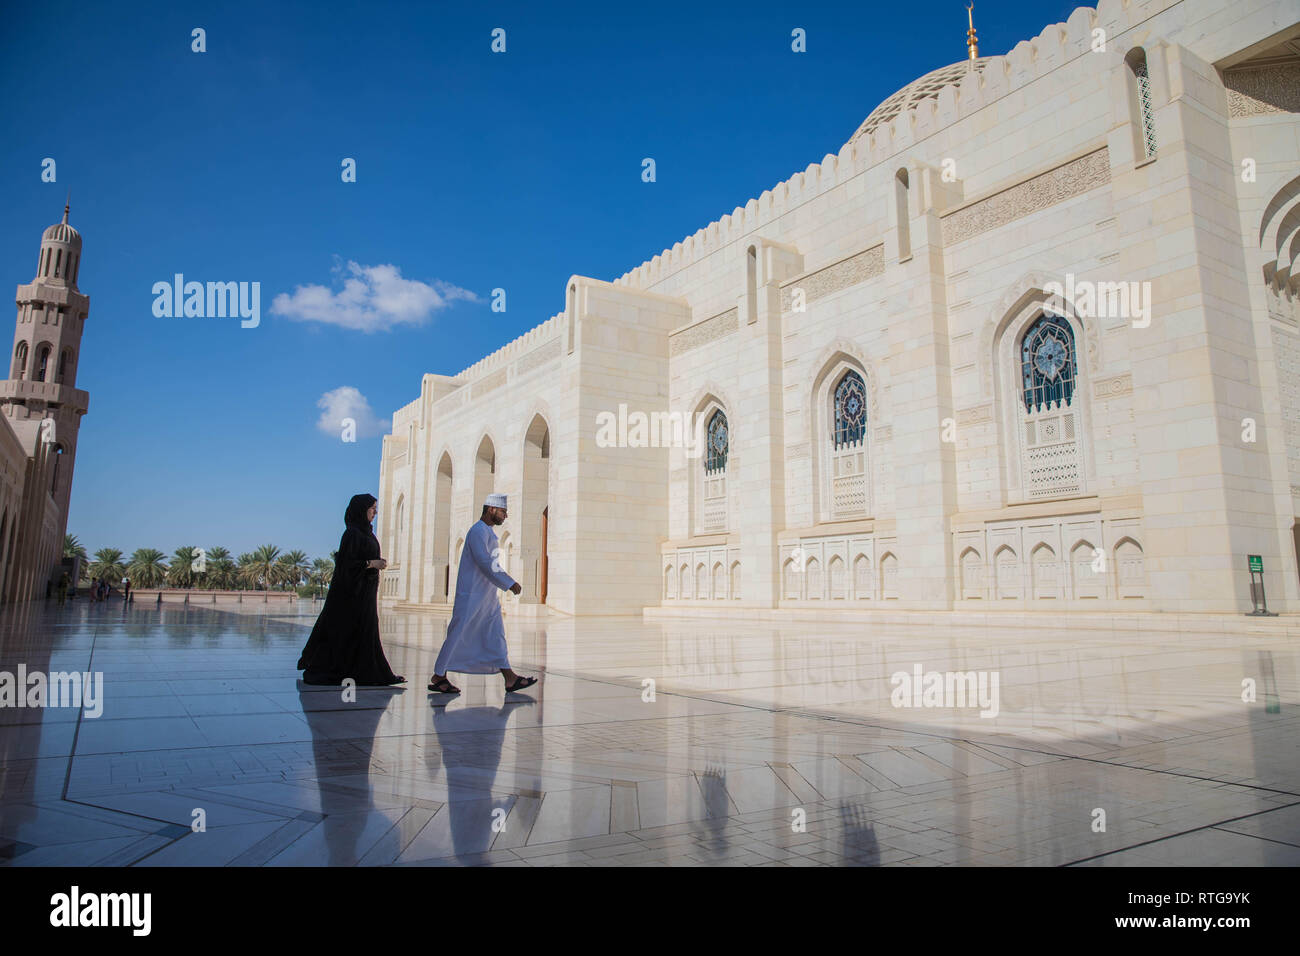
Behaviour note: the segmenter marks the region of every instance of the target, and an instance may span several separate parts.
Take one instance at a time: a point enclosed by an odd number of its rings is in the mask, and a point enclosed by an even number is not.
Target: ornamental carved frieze
[[[791,311],[793,300],[793,289],[803,288],[806,304],[883,274],[884,270],[884,244],[880,244],[789,282],[781,288],[781,312],[785,313]]]
[[[476,400],[482,396],[506,384],[508,370],[503,368],[475,382],[471,387],[471,397]]]
[[[516,373],[521,374],[530,371],[560,356],[561,343],[559,338],[554,338],[546,343],[533,349],[520,358],[516,364]]]
[[[1110,167],[1107,149],[1104,147],[944,216],[942,220],[943,242],[947,245],[963,241],[1074,197],[1110,182]]]
[[[670,356],[676,356],[716,340],[738,329],[738,311],[735,307],[712,317],[670,336]]]
[[[1271,114],[1300,112],[1300,61],[1252,68],[1230,70],[1224,76],[1230,117],[1242,117]]]

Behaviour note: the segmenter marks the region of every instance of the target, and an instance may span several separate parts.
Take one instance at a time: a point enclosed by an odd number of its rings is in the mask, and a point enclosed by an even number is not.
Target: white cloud
[[[352,419],[355,423],[357,440],[386,434],[391,429],[390,420],[376,417],[364,394],[353,386],[343,386],[324,393],[316,403],[323,411],[317,423],[318,430],[334,438],[341,438],[344,428],[344,419]]]
[[[439,280],[431,284],[402,277],[399,267],[390,264],[367,266],[349,260],[346,264],[336,263],[333,272],[347,274],[339,291],[323,285],[298,285],[292,294],[279,293],[273,301],[269,312],[296,321],[311,321],[369,332],[388,330],[399,325],[422,325],[436,312],[449,307],[454,300],[480,301],[473,292]]]

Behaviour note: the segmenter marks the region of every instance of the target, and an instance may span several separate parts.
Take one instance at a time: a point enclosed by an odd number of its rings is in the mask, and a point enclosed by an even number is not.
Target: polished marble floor
[[[622,619],[507,621],[512,660],[520,672],[542,674],[540,685],[507,699],[499,678],[461,676],[462,696],[449,700],[424,689],[445,628],[445,615],[384,613],[380,624],[393,668],[412,679],[407,689],[359,689],[351,702],[336,689],[303,687],[293,667],[316,612],[80,603],[0,609],[0,672],[103,672],[103,711],[0,707],[0,865],[322,865],[768,865],[1300,865],[1300,619],[1222,620],[1222,630],[1116,617],[1113,626],[1071,630],[1068,615],[1031,626],[919,614],[911,624],[769,624],[729,618],[695,621]],[[964,705],[895,707],[891,675],[917,670],[998,675],[998,716]],[[1243,702],[1243,681],[1253,682],[1255,700]]]

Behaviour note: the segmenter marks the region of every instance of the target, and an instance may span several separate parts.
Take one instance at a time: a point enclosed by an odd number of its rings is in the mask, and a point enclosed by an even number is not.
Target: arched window
[[[865,435],[866,421],[866,410],[865,387],[862,379],[855,371],[849,370],[843,375],[834,392],[834,444],[836,449],[861,443]]]
[[[705,432],[704,469],[699,488],[700,511],[698,521],[699,531],[705,533],[726,531],[727,523],[727,466],[729,455],[729,430],[727,416],[723,410],[716,407],[707,419]]]
[[[1128,80],[1130,105],[1134,110],[1134,121],[1137,125],[1139,138],[1138,158],[1150,159],[1156,156],[1157,148],[1150,78],[1145,50],[1139,47],[1130,51],[1124,59],[1128,68]]]
[[[866,448],[867,404],[865,384],[861,374],[849,368],[840,377],[831,391],[831,405],[829,419],[832,425],[830,454],[828,499],[830,504],[830,518],[834,519],[866,515],[867,511],[867,459]]]
[[[1035,412],[1071,405],[1077,373],[1073,333],[1067,321],[1056,315],[1044,315],[1034,322],[1025,333],[1021,345],[1021,366],[1023,389],[1023,401],[1027,412]]]
[[[25,375],[27,367],[28,351],[28,346],[26,342],[19,342],[16,348],[15,353],[11,377],[15,379],[20,379]]]
[[[49,346],[42,346],[39,351],[38,356],[37,371],[36,381],[46,382],[47,378],[50,352],[51,350]]]
[[[61,444],[56,444],[54,448],[54,460],[50,492],[52,496],[57,495],[61,459],[65,451]]]
[[[64,383],[66,374],[70,363],[72,353],[70,349],[65,349],[61,354],[59,359],[56,382],[60,383]]]
[[[757,318],[757,283],[758,261],[756,246],[751,245],[748,249],[746,259],[746,288],[745,307],[747,324],[753,324]]]
[[[906,168],[900,168],[897,172],[895,178],[895,197],[898,239],[898,257],[900,262],[906,260],[911,257],[910,240],[910,224],[909,197],[910,185],[908,172]]]
[[[1032,500],[1080,493],[1083,487],[1083,471],[1079,437],[1082,430],[1074,400],[1079,373],[1074,330],[1066,318],[1047,312],[1031,322],[1020,339],[1020,398],[1024,413],[1018,429],[1025,497]]]
[[[404,538],[405,526],[405,508],[404,495],[398,501],[395,511],[394,529],[395,533],[394,538],[395,542],[394,553],[391,564],[396,565],[401,565],[405,543]]]
[[[726,416],[722,409],[717,409],[708,421],[707,432],[706,472],[725,471],[729,447],[728,425]]]

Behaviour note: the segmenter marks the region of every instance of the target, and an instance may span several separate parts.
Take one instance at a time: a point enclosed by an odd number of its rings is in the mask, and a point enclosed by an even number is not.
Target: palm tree
[[[95,554],[94,559],[87,567],[87,572],[90,578],[97,579],[103,578],[109,581],[119,581],[127,573],[122,560],[122,552],[116,549],[108,548],[101,548]]]
[[[318,595],[320,590],[327,589],[332,579],[335,564],[331,559],[318,558],[313,561],[310,579],[312,583],[317,589]]]
[[[208,550],[206,560],[207,568],[205,586],[224,589],[229,587],[233,582],[235,574],[235,564],[228,550],[223,547],[214,547]]]
[[[164,562],[165,554],[157,549],[141,548],[134,551],[125,574],[132,579],[133,587],[154,587],[159,585],[166,579],[169,569]],[[110,577],[110,581],[115,579]]]
[[[288,560],[288,555],[280,555],[276,560],[274,564],[274,575],[277,586],[281,589],[286,589],[289,584],[293,582],[293,569]]]
[[[235,573],[236,580],[241,587],[256,585],[255,575],[251,569],[254,558],[253,553],[241,553],[238,558]]]
[[[65,534],[63,550],[63,554],[64,558],[80,557],[84,563],[88,561],[86,549],[79,541],[76,536],[69,534]]]
[[[281,550],[276,546],[268,544],[256,549],[252,554],[246,573],[251,584],[258,589],[270,589],[281,579],[281,567],[277,565],[277,559]]]
[[[306,579],[311,569],[307,554],[301,550],[292,550],[281,558],[289,572],[288,578],[291,583],[292,588],[296,589],[302,581]]]
[[[184,546],[176,550],[167,573],[168,582],[173,586],[184,588],[192,587],[200,573],[194,568],[198,555],[196,546]]]

